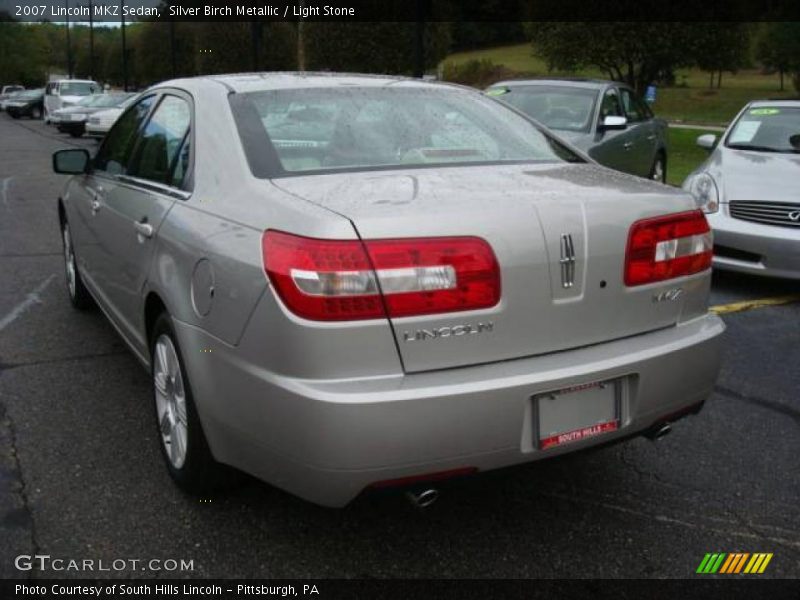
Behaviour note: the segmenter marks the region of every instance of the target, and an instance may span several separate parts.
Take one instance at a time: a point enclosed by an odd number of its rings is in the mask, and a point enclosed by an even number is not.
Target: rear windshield
[[[92,94],[99,90],[97,84],[86,82],[65,82],[60,85],[60,95],[65,96],[84,96]]]
[[[760,106],[748,109],[743,113],[730,132],[726,141],[726,146],[730,148],[747,150],[759,152],[800,153],[800,108]]]
[[[496,102],[473,93],[451,88],[400,88],[387,86],[274,90],[231,95],[231,104],[251,168],[256,176],[267,177],[305,173],[390,168],[408,168],[441,165],[474,165],[522,162],[583,162],[577,155],[539,130],[533,123]]]
[[[592,89],[563,86],[533,85],[521,86],[489,88],[487,94],[506,102],[552,129],[581,132],[588,131],[591,126],[598,92]]]

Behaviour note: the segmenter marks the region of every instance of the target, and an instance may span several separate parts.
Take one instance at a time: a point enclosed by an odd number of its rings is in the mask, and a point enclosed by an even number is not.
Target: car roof
[[[525,85],[556,85],[566,87],[572,87],[590,89],[602,89],[606,87],[620,85],[625,86],[625,84],[609,80],[585,78],[538,78],[534,79],[521,79],[501,81],[491,85],[490,87],[499,87],[497,86],[511,87]]]
[[[782,98],[771,100],[767,99],[763,100],[758,100],[750,102],[748,106],[755,108],[760,107],[800,107],[800,98]]]
[[[98,83],[94,80],[82,79],[60,79],[58,80],[51,81],[47,83],[59,83],[57,84],[64,83]]]
[[[212,81],[223,85],[235,93],[279,89],[347,87],[351,86],[368,87],[397,86],[423,88],[438,88],[445,86],[460,88],[464,87],[452,83],[427,81],[415,78],[385,75],[321,72],[258,72],[203,76],[162,82],[153,87],[157,88],[175,86],[192,86],[204,81]]]

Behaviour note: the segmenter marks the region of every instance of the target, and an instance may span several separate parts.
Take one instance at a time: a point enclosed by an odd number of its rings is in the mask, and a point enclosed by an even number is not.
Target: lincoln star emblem
[[[562,285],[565,288],[570,288],[574,285],[575,271],[575,264],[576,262],[574,246],[571,234],[561,234],[561,256],[560,260]]]
[[[800,210],[795,210],[797,211],[790,212],[788,216],[790,220],[794,221],[795,222],[800,222]]]

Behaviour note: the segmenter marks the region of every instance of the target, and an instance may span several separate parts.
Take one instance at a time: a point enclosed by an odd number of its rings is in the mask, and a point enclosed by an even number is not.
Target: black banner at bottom
[[[179,600],[203,598],[224,600],[246,598],[294,598],[334,600],[359,598],[394,599],[450,598],[469,599],[518,599],[557,598],[673,600],[691,598],[736,600],[740,599],[800,600],[800,581],[721,578],[682,580],[386,580],[375,579],[243,580],[224,579],[210,580],[160,580],[156,579],[102,580],[49,579],[3,580],[0,584],[0,599],[40,599],[93,598],[108,599],[127,598]]]

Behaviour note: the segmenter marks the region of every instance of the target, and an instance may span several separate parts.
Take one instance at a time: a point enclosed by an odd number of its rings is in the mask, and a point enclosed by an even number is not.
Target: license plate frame
[[[605,380],[578,385],[534,395],[532,399],[535,415],[534,430],[536,434],[536,445],[539,450],[545,450],[573,444],[585,440],[599,437],[619,429],[621,421],[623,378],[614,378]]]

